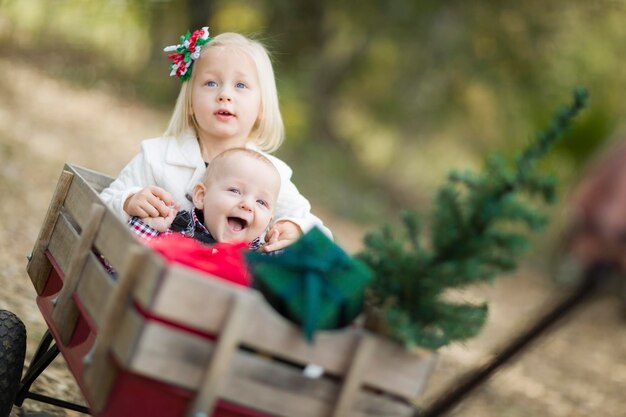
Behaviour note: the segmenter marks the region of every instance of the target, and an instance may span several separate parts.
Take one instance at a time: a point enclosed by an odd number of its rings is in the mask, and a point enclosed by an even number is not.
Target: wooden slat
[[[109,360],[108,354],[112,346],[119,323],[128,309],[132,300],[130,294],[140,276],[148,258],[146,257],[147,249],[137,246],[130,248],[129,261],[125,270],[120,271],[119,280],[112,293],[107,300],[103,315],[102,324],[99,328],[91,357],[92,363],[85,368],[84,381],[92,401],[92,408],[96,411],[100,411],[106,403],[111,385],[103,385],[102,381],[107,380],[111,381],[110,374],[112,366]]]
[[[225,376],[231,364],[231,360],[236,352],[241,333],[247,319],[251,313],[250,309],[251,299],[247,294],[240,292],[233,297],[228,317],[218,339],[212,355],[211,360],[194,401],[187,413],[187,417],[195,417],[199,415],[203,415],[207,416],[211,415],[221,389],[225,382]]]
[[[70,260],[75,249],[79,238],[78,234],[68,220],[64,213],[60,213],[48,246],[48,250],[61,271],[67,271],[69,266]]]
[[[420,364],[420,370],[422,383],[415,387],[412,397],[404,397],[412,401],[416,401],[424,392],[426,390],[428,381],[438,363],[439,357],[437,352],[428,351],[421,354]],[[401,382],[408,384],[414,384],[415,381],[410,380],[405,374]],[[375,365],[381,366],[378,358]]]
[[[150,305],[158,292],[163,276],[162,272],[165,265],[163,258],[155,253],[152,253],[153,259],[144,273],[144,277],[137,285],[133,294],[134,298],[141,306],[146,307]]]
[[[135,348],[130,358],[122,358],[122,362],[127,364],[128,369],[139,374],[174,385],[194,390],[199,387],[203,376],[203,367],[208,363],[213,346],[204,338],[198,335],[181,331],[161,323],[149,321],[145,323],[138,333],[140,337],[135,341]]]
[[[95,204],[103,206],[104,204],[92,188],[80,177],[75,175],[75,179],[71,185],[64,203],[64,209],[69,215],[78,225],[82,230],[86,227],[90,214],[92,205]]]
[[[259,358],[241,353],[236,359],[227,383],[222,393],[223,398],[239,405],[280,416],[317,417],[328,417],[331,411],[331,406],[338,391],[336,382],[322,378],[313,380],[305,378],[300,370],[278,365],[270,360]]]
[[[278,416],[319,417],[328,417],[332,411],[332,406],[339,392],[339,386],[337,381],[327,378],[310,379],[305,377],[299,369],[274,362],[252,353],[240,352],[236,357],[227,383],[222,393],[224,399],[253,409],[262,410]],[[362,390],[357,393],[353,406],[348,415],[352,417],[406,417],[414,415],[414,406],[385,395],[376,394],[366,390]]]
[[[101,229],[94,243],[96,247],[114,269],[118,271],[124,269],[129,258],[128,253],[130,247],[137,246],[141,244],[134,236],[127,225],[122,222],[112,211],[108,210],[103,217]]]
[[[100,173],[80,166],[71,164],[67,166],[83,179],[87,183],[93,188],[96,193],[100,193],[104,188],[108,187],[113,180],[113,178]]]
[[[97,328],[101,328],[104,318],[105,308],[107,301],[113,292],[116,285],[115,279],[105,270],[100,261],[92,252],[88,257],[83,272],[83,277],[79,283],[76,290],[76,294],[93,322],[94,322]]]
[[[27,267],[27,271],[35,288],[37,294],[41,294],[45,286],[51,270],[51,265],[49,261],[45,256],[45,252],[48,247],[50,239],[56,223],[60,209],[64,202],[71,184],[73,176],[71,172],[64,170],[61,174],[54,192],[49,206],[33,250],[32,255]]]
[[[115,357],[117,362],[121,364],[122,368],[131,369],[131,361],[136,355],[138,342],[141,340],[143,332],[146,326],[144,318],[136,311],[132,309],[128,309],[118,324],[118,328],[112,343],[112,352]]]
[[[356,329],[343,329],[339,331],[318,332],[315,337],[315,344],[311,345],[306,342],[298,328],[277,314],[265,301],[259,293],[232,285],[226,282],[184,267],[172,266],[160,285],[158,293],[151,303],[146,306],[156,315],[193,327],[211,334],[218,334],[226,318],[230,298],[236,291],[250,291],[254,296],[254,314],[250,317],[242,334],[242,344],[260,351],[288,360],[303,364],[311,362],[323,367],[328,372],[335,375],[345,375],[350,365],[355,341],[359,337]],[[432,369],[432,353],[414,354],[406,352],[402,346],[381,338],[376,338],[377,360],[372,362],[364,374],[364,384],[371,387],[381,389],[406,398],[415,398],[424,388]]]
[[[105,208],[101,205],[94,204],[90,210],[89,219],[81,235],[65,275],[63,286],[56,301],[55,307],[52,313],[52,320],[55,325],[61,342],[67,344],[72,336],[79,313],[78,308],[72,298],[81,277],[84,266],[100,224]]]
[[[358,343],[357,348],[352,360],[349,371],[344,379],[338,400],[332,414],[333,417],[344,417],[348,416],[362,384],[366,366],[370,363],[375,347],[375,340],[366,333],[362,333]]]

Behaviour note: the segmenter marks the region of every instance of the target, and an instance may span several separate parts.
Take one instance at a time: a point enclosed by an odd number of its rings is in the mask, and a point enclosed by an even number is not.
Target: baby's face
[[[205,226],[216,240],[222,242],[237,242],[242,241],[249,242],[261,235],[269,225],[272,218],[280,186],[280,177],[274,168],[266,163],[250,156],[234,155],[228,159],[205,187],[200,183],[194,192],[194,202],[196,207],[203,210]],[[203,195],[196,194],[203,191],[199,187],[204,189]]]

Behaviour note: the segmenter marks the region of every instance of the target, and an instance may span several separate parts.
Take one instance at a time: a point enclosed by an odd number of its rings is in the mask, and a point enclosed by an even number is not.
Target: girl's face
[[[229,141],[231,146],[243,146],[247,141],[251,131],[261,115],[261,92],[256,68],[253,61],[243,52],[218,46],[206,49],[194,65],[194,75],[191,98],[192,114],[195,116],[199,138],[206,143],[217,141]]]

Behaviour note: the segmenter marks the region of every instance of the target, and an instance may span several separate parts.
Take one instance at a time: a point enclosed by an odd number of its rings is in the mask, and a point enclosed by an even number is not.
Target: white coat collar
[[[185,132],[178,140],[170,141],[166,153],[166,162],[169,164],[193,168],[200,169],[205,169],[205,163],[202,158],[200,146],[198,140],[194,131],[191,129]],[[264,154],[266,153],[260,151],[256,145],[252,142],[248,141],[245,146],[247,148]]]
[[[204,162],[202,158],[199,143],[193,130],[189,130],[176,140],[170,141],[166,153],[166,162],[169,164],[193,168],[204,168]]]

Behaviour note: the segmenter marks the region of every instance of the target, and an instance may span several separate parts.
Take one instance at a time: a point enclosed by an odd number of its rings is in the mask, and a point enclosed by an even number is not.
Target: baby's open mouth
[[[233,114],[228,111],[222,110],[223,111],[218,111],[217,113],[218,115],[227,116],[233,116]]]
[[[247,227],[248,226],[248,222],[244,219],[237,217],[228,217],[227,220],[229,226],[232,230],[237,232],[241,231]]]

